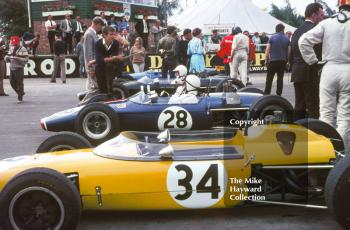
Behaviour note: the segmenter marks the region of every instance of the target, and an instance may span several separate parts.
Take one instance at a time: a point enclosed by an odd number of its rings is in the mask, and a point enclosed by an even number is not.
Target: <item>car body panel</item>
[[[109,148],[111,140],[101,145],[94,150],[89,149],[65,151],[31,155],[0,160],[0,192],[10,179],[19,173],[27,169],[41,167],[50,168],[65,174],[77,173],[79,177],[79,190],[85,210],[141,210],[148,209],[152,210],[169,209],[202,208],[213,208],[232,207],[242,201],[229,199],[231,195],[238,196],[239,192],[230,190],[229,178],[243,179],[251,177],[252,165],[269,166],[283,166],[322,164],[329,165],[331,160],[335,158],[335,152],[330,141],[326,138],[297,125],[273,124],[251,127],[248,136],[244,136],[242,130],[236,130],[231,137],[227,137],[223,139],[213,138],[209,135],[202,140],[191,137],[191,131],[179,138],[168,143],[176,150],[173,158],[157,158],[149,161],[147,156],[137,154],[135,150],[134,140],[136,140],[135,132],[124,132],[118,137],[127,138],[132,141],[114,148]],[[200,192],[192,182],[201,179],[214,165],[218,173],[219,189],[215,198],[208,191]],[[236,150],[218,158],[202,159],[192,154],[197,150],[214,148],[218,146],[224,147],[231,146]],[[296,134],[295,145],[291,152],[287,156],[276,138],[276,133],[285,131]],[[188,167],[192,170],[190,197],[186,200],[175,198],[184,194],[188,191],[177,182],[187,177],[178,166]],[[185,149],[191,158],[183,160],[174,156]],[[100,188],[102,203],[99,203],[96,188]],[[113,151],[121,154],[116,157],[110,157]],[[251,162],[251,155],[255,156]],[[101,151],[106,153],[101,155]]]

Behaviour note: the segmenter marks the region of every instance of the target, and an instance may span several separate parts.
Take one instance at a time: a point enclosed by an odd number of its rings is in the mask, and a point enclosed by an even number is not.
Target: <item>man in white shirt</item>
[[[60,28],[62,31],[62,33],[63,39],[66,45],[66,53],[67,51],[70,55],[72,52],[72,42],[73,28],[73,24],[72,22],[69,14],[66,14],[65,16],[65,20],[62,21],[60,27]]]
[[[301,36],[298,43],[302,57],[306,63],[312,66],[317,66],[318,60],[314,49],[314,45],[322,43],[322,61],[327,63],[323,66],[320,82],[320,119],[336,128],[343,139],[346,151],[350,149],[350,66],[350,0],[340,1],[339,14],[322,21],[316,26]]]
[[[73,24],[73,27],[74,37],[77,45],[80,41],[81,37],[84,33],[84,28],[85,26],[82,21],[81,22],[80,16],[76,16],[76,19]]]
[[[248,69],[247,67],[249,55],[249,39],[247,36],[243,34],[241,29],[240,27],[236,27],[233,32],[234,37],[233,39],[231,55],[233,58],[232,57],[233,75],[232,73],[233,78],[240,78],[240,79],[246,86],[248,79]],[[240,73],[240,77],[238,76],[238,72]]]
[[[143,45],[147,50],[148,45],[148,41],[149,31],[150,29],[147,21],[148,17],[147,15],[144,15],[142,20],[140,20],[136,23],[135,28],[135,29],[138,34],[143,40]]]
[[[48,19],[45,23],[45,29],[46,29],[49,42],[50,49],[50,53],[53,54],[53,44],[55,40],[55,36],[57,25],[55,21],[53,20],[52,19],[52,15],[50,15],[49,14]]]

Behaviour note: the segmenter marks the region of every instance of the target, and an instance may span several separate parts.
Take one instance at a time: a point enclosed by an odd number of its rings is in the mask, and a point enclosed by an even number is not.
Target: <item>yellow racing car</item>
[[[171,210],[217,208],[230,208],[244,202],[256,202],[274,204],[326,208],[323,204],[310,204],[306,198],[322,196],[326,177],[344,147],[338,133],[331,126],[316,120],[303,120],[294,124],[269,124],[247,127],[243,129],[221,129],[205,131],[198,131],[150,133],[127,131],[93,149],[67,150],[23,156],[0,160],[0,228],[4,230],[11,229],[72,229],[76,228],[82,210]],[[71,144],[82,139],[75,134],[63,134],[74,142],[64,143],[50,137],[51,145],[57,145],[55,150],[70,149]],[[298,202],[293,198],[293,202],[288,201],[290,196],[297,197]],[[331,188],[329,197],[335,196]],[[82,141],[81,148],[87,142]]]

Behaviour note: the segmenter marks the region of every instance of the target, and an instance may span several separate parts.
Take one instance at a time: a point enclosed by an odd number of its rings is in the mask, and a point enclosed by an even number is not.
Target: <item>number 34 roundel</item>
[[[184,163],[180,162],[174,162],[169,168],[167,176],[167,189],[173,199],[180,205],[187,208],[206,208],[215,205],[223,196],[225,192],[227,183],[227,176],[224,165],[219,161],[208,161],[206,162],[188,162]]]
[[[187,110],[181,107],[177,106],[172,106],[163,110],[160,114],[158,118],[158,126],[159,130],[171,129],[190,130],[192,127],[192,123],[193,123],[191,115]]]

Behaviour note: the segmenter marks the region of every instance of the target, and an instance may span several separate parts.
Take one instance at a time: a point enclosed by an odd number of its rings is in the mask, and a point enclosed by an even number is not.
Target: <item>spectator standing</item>
[[[262,45],[261,48],[262,52],[265,52],[267,43],[268,43],[269,38],[266,33],[267,32],[262,32],[262,34],[260,38],[261,44]]]
[[[253,43],[254,43],[256,48],[256,52],[260,52],[262,51],[261,46],[261,40],[258,32],[255,32],[253,37],[252,38]]]
[[[10,63],[10,82],[11,86],[17,94],[18,95],[18,99],[17,104],[22,103],[24,94],[24,68],[26,64],[28,61],[28,53],[25,47],[23,47],[20,43],[20,37],[18,36],[13,36],[12,35],[10,44],[11,46],[9,52],[7,56],[5,56],[5,61]]]
[[[109,21],[108,22],[108,26],[109,26],[113,27],[117,32],[119,28],[118,29],[118,24],[116,20],[116,17],[112,14]]]
[[[340,14],[322,21],[312,29],[301,36],[299,43],[300,51],[305,62],[310,65],[317,65],[318,59],[313,46],[322,43],[322,61],[327,63],[323,66],[320,82],[320,119],[336,128],[343,140],[347,152],[350,148],[350,99],[349,95],[350,89],[350,22],[350,0],[339,0],[339,8]]]
[[[191,29],[188,29],[188,28],[183,31],[183,35],[180,40],[178,44],[178,56],[177,54],[179,64],[187,67],[187,68],[189,67],[189,63],[188,61],[189,57],[187,53],[189,43],[192,38],[192,33]]]
[[[5,37],[3,36],[4,37],[0,37],[0,96],[7,96],[9,95],[5,93],[3,85],[4,78],[6,77],[6,63],[4,59],[7,51],[7,46]]]
[[[172,71],[175,69],[176,65],[176,55],[175,51],[176,47],[176,40],[177,36],[176,27],[172,26],[168,26],[167,31],[167,35],[160,40],[159,43],[159,50],[161,54],[163,59],[162,68],[162,78],[167,78],[169,72],[170,78],[174,78],[176,74]]]
[[[148,48],[148,41],[149,31],[150,29],[149,25],[147,21],[148,17],[147,15],[143,15],[143,19],[138,21],[135,26],[135,29],[138,34],[143,40],[143,44],[146,49]]]
[[[106,16],[104,11],[101,11],[100,13],[100,17],[102,20],[105,26],[109,25],[108,24],[108,20],[107,22]]]
[[[49,43],[50,49],[50,53],[53,54],[53,44],[55,40],[55,35],[57,27],[56,21],[52,20],[52,15],[50,15],[49,14],[48,19],[45,23],[45,28],[47,32],[47,35]]]
[[[123,55],[119,55],[119,43],[115,39],[116,32],[114,28],[109,26],[105,26],[102,31],[103,37],[95,43],[96,51],[96,73],[98,85],[99,89],[101,93],[105,93],[112,97],[113,94],[112,83],[116,73],[117,61],[123,61],[124,59]]]
[[[62,31],[63,41],[65,42],[66,48],[66,53],[71,54],[72,52],[72,42],[73,28],[73,24],[72,22],[69,14],[66,14],[65,16],[65,20],[62,21],[60,27],[60,28]]]
[[[60,77],[64,85],[66,82],[66,76],[65,57],[65,45],[60,34],[56,34],[55,36],[54,49],[54,64],[52,76],[50,82],[52,83],[56,83],[56,78],[59,71],[60,69]]]
[[[95,60],[96,56],[95,44],[98,40],[99,39],[97,34],[101,31],[103,26],[104,26],[104,22],[102,18],[100,17],[95,17],[92,21],[92,25],[88,28],[84,35],[84,40],[83,44],[84,50],[85,70],[87,71],[87,81],[86,86],[87,90],[92,91],[93,91],[99,88],[98,87],[95,72],[95,64],[92,62]]]
[[[215,29],[213,31],[212,29],[211,42],[211,43],[216,44],[220,44],[222,39],[220,35],[219,36],[218,31],[219,30]]]
[[[135,73],[143,72],[144,71],[145,63],[145,56],[146,54],[145,49],[142,45],[142,39],[143,38],[139,37],[137,38],[136,38],[134,46],[131,48],[130,53],[130,57],[133,67]]]
[[[298,120],[307,117],[318,119],[319,117],[319,81],[318,68],[315,66],[310,66],[306,63],[301,55],[298,43],[301,36],[314,27],[324,18],[324,14],[322,5],[318,3],[310,3],[305,10],[305,20],[301,26],[295,31],[291,41],[291,64],[292,68],[291,81],[294,83],[295,97],[294,120]],[[321,44],[316,44],[314,48],[319,60],[321,59],[322,49]]]
[[[120,25],[119,27],[119,31],[123,31],[124,29],[128,31],[129,31],[129,23],[126,19],[124,15],[121,19]]]
[[[79,61],[79,76],[82,78],[84,78],[86,73],[85,68],[84,51],[83,45],[84,37],[82,36],[80,41],[76,46],[75,52],[78,57]]]
[[[163,28],[161,27],[160,26],[160,20],[156,20],[154,24],[151,28],[150,31],[153,37],[153,44],[151,46],[151,51],[155,53],[158,49],[158,45],[160,40],[162,37]]]
[[[80,16],[76,16],[76,19],[73,24],[73,31],[75,40],[75,44],[78,44],[81,40],[81,38],[84,34],[84,30],[85,26],[83,22],[81,21]]]
[[[232,43],[234,35],[233,36],[234,30],[234,26],[230,35],[226,36],[222,39],[222,41],[220,44],[220,48],[217,54],[223,60],[225,67],[225,74],[231,76],[229,77],[233,77],[233,70],[231,53],[232,49]]]
[[[201,39],[199,38],[202,36],[202,32],[200,28],[195,28],[192,33],[193,37],[191,40],[188,45],[188,49],[187,53],[190,57],[190,67],[189,72],[192,73],[200,73],[204,71],[205,67],[204,58],[204,53],[205,55],[203,44]]]
[[[276,27],[276,33],[270,37],[265,53],[267,69],[266,85],[265,86],[264,94],[270,94],[273,80],[275,74],[277,73],[277,87],[276,94],[281,96],[283,88],[283,78],[286,65],[290,51],[290,43],[288,37],[284,33],[284,28],[285,28],[283,24],[277,24]]]
[[[242,84],[246,85],[248,81],[248,71],[247,73],[248,68],[247,67],[249,59],[249,38],[245,35],[243,34],[241,28],[237,26],[234,30],[234,36],[232,46],[232,55],[233,74],[233,78],[239,79],[238,78],[238,71],[240,74],[240,80],[244,83]]]

